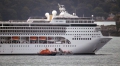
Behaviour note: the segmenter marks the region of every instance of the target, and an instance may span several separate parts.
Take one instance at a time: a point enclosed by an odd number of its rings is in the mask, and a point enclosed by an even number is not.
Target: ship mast
[[[66,8],[65,10],[64,5],[61,5],[58,3],[59,8],[60,12],[66,12]]]

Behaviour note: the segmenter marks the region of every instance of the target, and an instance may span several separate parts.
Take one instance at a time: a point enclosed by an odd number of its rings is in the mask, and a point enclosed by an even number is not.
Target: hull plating
[[[109,41],[113,38],[102,37],[104,38],[100,38],[93,40],[89,41],[91,42],[85,43],[85,42],[74,44],[45,44],[47,45],[41,44],[2,44],[0,48],[0,54],[37,54],[41,52],[41,51],[45,49],[49,49],[51,53],[52,52],[54,51],[59,52],[70,52],[74,55],[75,54],[93,54],[101,48]]]

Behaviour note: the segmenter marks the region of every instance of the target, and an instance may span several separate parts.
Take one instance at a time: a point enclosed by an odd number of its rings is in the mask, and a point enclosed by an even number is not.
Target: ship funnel
[[[50,20],[49,13],[46,13],[45,16],[46,16],[48,21]]]

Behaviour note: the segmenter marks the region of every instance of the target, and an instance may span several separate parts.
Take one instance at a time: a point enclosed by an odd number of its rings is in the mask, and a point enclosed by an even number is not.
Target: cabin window
[[[84,23],[87,23],[87,21],[84,21]]]
[[[1,24],[0,24],[1,27],[3,25]]]
[[[91,21],[88,21],[88,23],[91,23]]]
[[[91,38],[90,39],[91,41]]]
[[[11,26],[8,24],[3,24],[3,26]]]

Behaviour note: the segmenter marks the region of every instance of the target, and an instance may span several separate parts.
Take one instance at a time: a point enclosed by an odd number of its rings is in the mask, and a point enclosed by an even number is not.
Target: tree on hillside
[[[116,27],[117,33],[119,31],[120,27],[120,13],[116,15],[115,15],[114,19],[116,22]]]
[[[26,18],[27,20],[30,14],[30,11],[28,7],[24,6],[26,7],[23,7],[22,11],[21,9],[21,18],[25,20]]]
[[[2,17],[0,13],[0,20],[2,20]]]
[[[93,9],[93,14],[96,16],[101,16],[99,17],[106,16],[107,16],[106,12],[104,12],[104,11],[101,7],[97,7]]]
[[[110,13],[117,14],[119,11],[120,13],[120,9],[118,5],[114,5],[112,6],[110,11],[112,12]]]
[[[83,14],[87,17],[90,17],[93,13],[96,16],[103,16],[107,17],[108,15],[108,14],[112,13],[117,14],[119,11],[120,13],[120,0],[116,0],[115,2],[111,2],[110,0],[63,0],[65,1],[61,0],[49,0],[51,1],[45,0],[0,0],[0,11],[2,19],[2,20],[17,19],[26,19],[30,16],[44,16],[44,13],[49,12],[51,15],[52,10],[57,10],[58,12],[58,6],[57,4],[59,3],[65,5],[67,11],[70,13],[76,12],[78,16],[82,16]]]
[[[3,21],[4,20],[8,20],[17,19],[17,14],[15,10],[13,9],[4,9],[1,14],[2,14]]]

